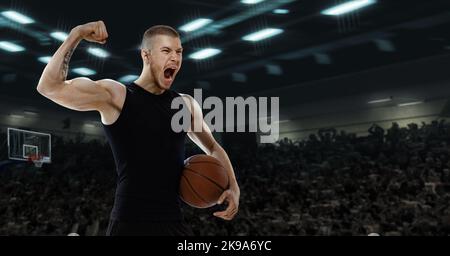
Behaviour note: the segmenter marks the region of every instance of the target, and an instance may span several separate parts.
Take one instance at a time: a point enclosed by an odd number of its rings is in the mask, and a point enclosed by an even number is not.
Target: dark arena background
[[[103,19],[110,35],[105,45],[82,41],[70,61],[69,78],[85,76],[93,80],[108,78],[128,84],[138,77],[142,69],[139,45],[145,29],[157,24],[169,25],[179,30],[183,47],[183,65],[171,88],[178,92],[193,95],[195,89],[202,89],[203,97],[279,97],[279,135],[275,143],[260,143],[261,132],[213,132],[214,137],[226,151],[233,166],[241,192],[238,215],[229,222],[212,215],[217,208],[197,209],[182,203],[184,218],[196,235],[211,236],[373,236],[449,236],[450,229],[450,0],[409,1],[403,0],[352,1],[348,0],[250,0],[78,1],[43,1],[1,0],[0,5],[0,236],[105,236],[113,203],[117,178],[113,154],[105,136],[99,114],[95,111],[79,112],[61,107],[38,93],[36,87],[46,64],[74,26]],[[343,13],[326,12],[329,8],[350,2],[364,3],[368,6]],[[204,152],[186,139],[186,157]],[[196,56],[191,54],[205,48],[214,48],[214,56]],[[268,33],[250,39],[245,36],[267,28]],[[204,23],[194,27],[182,26],[198,19]],[[27,159],[26,154],[38,153],[43,159]]]

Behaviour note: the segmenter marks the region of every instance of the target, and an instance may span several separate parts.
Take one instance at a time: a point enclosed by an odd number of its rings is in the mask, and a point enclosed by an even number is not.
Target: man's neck
[[[147,91],[153,94],[158,95],[162,94],[165,90],[160,88],[153,80],[153,79],[148,78],[146,79],[142,74],[134,83],[142,88]]]

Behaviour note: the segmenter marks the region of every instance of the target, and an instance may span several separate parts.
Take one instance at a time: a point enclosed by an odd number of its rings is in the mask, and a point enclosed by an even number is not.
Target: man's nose
[[[177,64],[180,60],[180,56],[176,53],[172,53],[170,57],[170,60],[176,62]]]

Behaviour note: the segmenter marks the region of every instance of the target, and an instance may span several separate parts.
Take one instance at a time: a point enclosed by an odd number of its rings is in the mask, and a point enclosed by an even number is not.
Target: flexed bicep
[[[113,99],[106,87],[108,86],[108,80],[104,80],[94,81],[88,78],[81,77],[65,81],[63,86],[45,95],[43,95],[62,106],[71,109],[79,111],[85,111],[100,110],[105,105]]]
[[[65,107],[76,110],[82,111],[95,110],[99,110],[108,99],[108,90],[101,84],[107,80],[93,81],[88,78],[76,78],[71,80],[67,80],[67,76],[69,72],[69,65],[71,57],[79,43],[83,40],[104,44],[108,36],[105,24],[101,20],[80,25],[72,29],[68,36],[52,57],[44,69],[36,89],[40,94]]]

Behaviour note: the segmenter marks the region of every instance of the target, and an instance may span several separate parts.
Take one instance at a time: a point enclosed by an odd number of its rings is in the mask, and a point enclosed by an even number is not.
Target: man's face
[[[182,48],[180,38],[164,35],[158,35],[152,38],[151,49],[149,56],[151,72],[156,84],[162,89],[166,90],[170,88],[174,80],[176,75],[181,68],[182,60]]]

